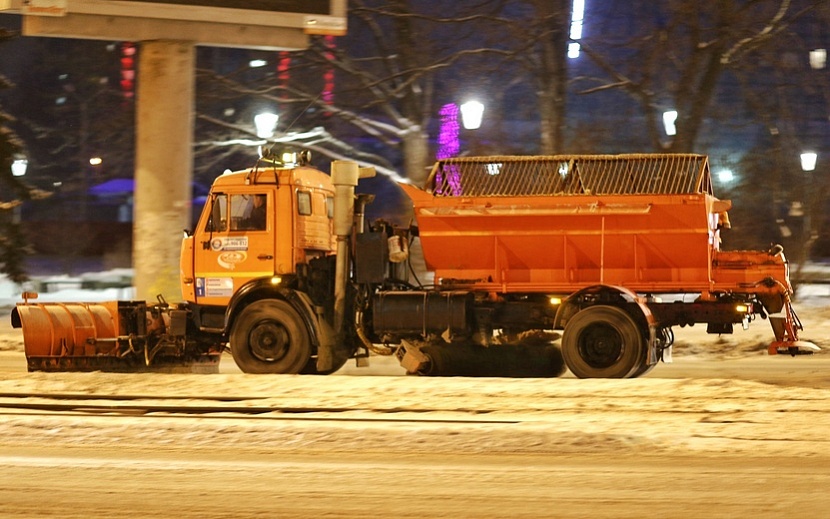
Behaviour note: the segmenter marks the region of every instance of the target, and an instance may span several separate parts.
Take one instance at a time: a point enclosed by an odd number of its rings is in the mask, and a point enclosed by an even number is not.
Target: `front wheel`
[[[305,367],[301,370],[301,374],[314,375],[329,375],[336,372],[344,366],[350,358],[346,357],[338,360],[334,366],[329,369],[321,371],[317,370],[317,357],[315,356],[309,359]]]
[[[311,345],[309,335],[301,318],[288,303],[278,300],[259,300],[244,308],[234,323],[230,335],[231,353],[238,367],[245,373],[299,374],[307,364],[311,356]]]
[[[580,378],[628,378],[639,375],[647,351],[643,334],[631,316],[618,307],[600,305],[589,307],[578,312],[568,322],[564,330],[562,340],[562,353],[565,363],[574,375]]]

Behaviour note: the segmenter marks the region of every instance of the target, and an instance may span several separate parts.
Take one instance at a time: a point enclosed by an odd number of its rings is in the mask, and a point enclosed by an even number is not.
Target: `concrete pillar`
[[[154,301],[160,293],[171,303],[181,301],[182,297],[179,281],[179,256],[183,230],[190,226],[192,167],[192,140],[194,112],[195,48],[194,43],[161,40],[141,42],[137,73],[137,131],[134,212],[133,260],[136,299]]]

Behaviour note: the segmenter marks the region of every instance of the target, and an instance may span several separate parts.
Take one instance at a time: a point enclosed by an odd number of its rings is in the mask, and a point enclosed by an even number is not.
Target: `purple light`
[[[438,141],[437,159],[440,160],[457,156],[460,150],[458,111],[457,105],[451,103],[443,106],[439,113],[441,120]],[[436,175],[435,182],[436,189],[439,193],[445,190],[440,187],[444,184],[444,175],[447,175],[446,183],[451,195],[457,195],[461,194],[460,175],[455,165],[447,165],[444,171],[439,170]]]
[[[440,111],[441,123],[439,132],[437,156],[439,160],[452,157],[457,156],[460,149],[458,113],[458,109],[457,105],[451,103],[443,106]]]

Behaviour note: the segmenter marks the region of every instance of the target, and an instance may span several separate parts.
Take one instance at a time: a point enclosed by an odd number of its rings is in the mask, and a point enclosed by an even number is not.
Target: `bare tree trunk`
[[[422,128],[415,126],[404,135],[402,148],[404,163],[404,168],[406,176],[416,185],[423,186],[428,174],[430,165],[429,152],[429,143],[428,136]]]
[[[545,37],[540,46],[540,73],[537,78],[540,119],[540,153],[545,154],[555,154],[564,148],[563,138],[566,113],[566,87],[568,79],[567,70],[567,51],[570,25],[571,5],[570,0],[545,0],[536,3],[542,18],[545,22],[543,25]]]
[[[544,155],[550,155],[559,152],[563,147],[562,138],[565,113],[565,104],[561,100],[556,98],[556,93],[544,90],[539,92],[540,127],[540,153]]]

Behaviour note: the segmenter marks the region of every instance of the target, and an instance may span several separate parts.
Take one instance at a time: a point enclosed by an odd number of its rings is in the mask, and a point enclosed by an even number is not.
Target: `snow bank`
[[[129,283],[133,276],[133,270],[121,268],[100,272],[89,272],[77,276],[61,275],[37,276],[22,284],[13,283],[5,275],[0,275],[0,309],[9,309],[22,300],[21,295],[24,291],[34,291],[38,293],[38,301],[45,302],[93,302],[113,300],[127,300],[135,298],[135,290]]]

